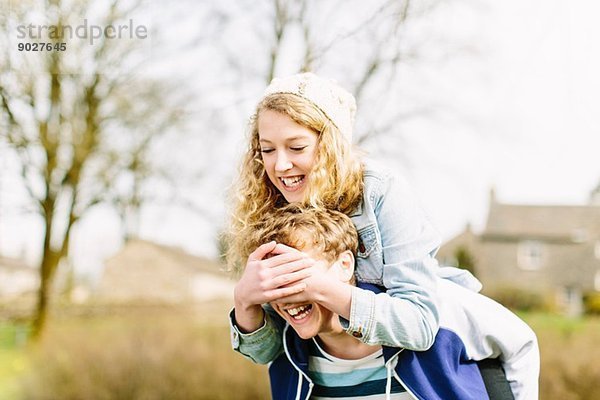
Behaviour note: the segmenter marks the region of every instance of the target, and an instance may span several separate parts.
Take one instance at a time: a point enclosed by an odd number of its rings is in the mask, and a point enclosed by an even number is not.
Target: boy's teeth
[[[308,305],[298,307],[285,310],[288,312],[289,316],[290,315],[295,319],[300,319],[304,317],[308,312],[310,310],[310,306]]]
[[[302,311],[303,311],[306,306],[299,306],[301,307],[291,308],[286,311],[291,315],[293,316],[296,315]]]

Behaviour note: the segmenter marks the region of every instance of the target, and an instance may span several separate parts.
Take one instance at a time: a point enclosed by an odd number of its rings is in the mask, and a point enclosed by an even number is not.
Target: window
[[[559,300],[564,310],[568,316],[580,316],[583,311],[583,299],[581,289],[577,287],[572,286],[562,287]]]
[[[600,259],[600,240],[599,240],[597,241],[596,241],[594,249],[595,257],[598,259]]]
[[[531,240],[527,240],[519,243],[518,248],[518,264],[521,269],[528,270],[536,270],[541,268],[543,261],[543,244],[541,241]]]

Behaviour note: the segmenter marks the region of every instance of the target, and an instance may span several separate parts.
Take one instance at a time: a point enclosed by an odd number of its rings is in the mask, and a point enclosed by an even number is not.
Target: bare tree
[[[359,106],[354,140],[358,144],[367,146],[379,143],[383,136],[401,140],[404,133],[399,127],[400,123],[416,116],[432,113],[432,108],[420,102],[396,101],[403,91],[402,69],[418,60],[421,47],[412,33],[413,25],[426,17],[441,2],[434,0],[415,2],[408,0],[380,0],[369,2],[354,0],[319,1],[315,0],[268,0],[264,1],[240,0],[235,2],[210,2],[196,3],[188,9],[199,20],[196,42],[190,46],[191,50],[213,48],[198,72],[198,89],[214,100],[206,106],[213,121],[202,128],[212,132],[209,136],[229,139],[229,143],[240,140],[244,129],[243,122],[247,120],[256,101],[264,88],[274,77],[304,71],[312,71],[334,78],[354,93]],[[209,163],[213,167],[211,171],[226,175],[235,173],[232,147],[219,146],[221,158]],[[223,192],[215,190],[199,201],[209,203],[210,207],[200,208],[200,212],[221,207],[213,200]],[[390,155],[404,151],[389,145],[384,150]],[[224,176],[221,182],[230,182],[230,177]]]
[[[180,103],[174,103],[171,94],[178,93],[176,89],[142,71],[146,54],[140,48],[140,40],[116,39],[104,35],[92,43],[89,35],[84,41],[66,37],[66,25],[73,27],[93,18],[102,27],[126,24],[139,2],[68,1],[52,0],[26,4],[11,2],[10,7],[3,0],[0,24],[9,34],[0,66],[0,125],[3,139],[18,156],[23,184],[43,222],[44,230],[43,248],[40,266],[40,285],[33,325],[34,336],[39,336],[46,323],[53,279],[61,260],[67,255],[73,226],[96,204],[109,201],[124,210],[137,211],[143,202],[142,185],[154,173],[150,150],[152,143],[182,117]],[[23,41],[14,40],[15,26],[34,27]],[[49,47],[43,51],[15,51],[19,43],[41,46],[46,42]],[[30,17],[36,12],[46,17],[41,25],[29,25]]]
[[[124,221],[124,236],[135,236],[139,210],[148,199],[145,183],[166,173],[157,169],[154,150],[158,139],[183,116],[181,99],[174,100],[169,96],[180,91],[165,87],[164,82],[142,72],[146,57],[139,41],[99,39],[92,45],[87,40],[67,41],[67,51],[17,52],[13,25],[27,22],[33,6],[1,0],[3,6],[0,24],[10,33],[0,63],[0,124],[2,138],[19,157],[23,181],[31,200],[44,222],[45,232],[41,265],[41,283],[34,329],[39,333],[44,325],[52,280],[60,261],[67,254],[72,228],[91,207],[102,202],[113,204]],[[367,144],[385,135],[399,137],[398,123],[412,116],[432,112],[427,106],[409,107],[410,101],[397,102],[397,94],[402,88],[402,67],[419,57],[419,44],[408,39],[410,26],[439,1],[381,0],[366,3],[357,1],[271,0],[260,2],[241,0],[234,2],[182,2],[186,18],[197,17],[199,30],[196,40],[186,44],[188,50],[202,49],[202,62],[197,65],[198,77],[194,82],[194,89],[208,97],[201,110],[205,144],[220,142],[227,132],[240,133],[240,123],[248,117],[249,106],[273,76],[301,71],[315,71],[335,78],[353,91],[359,104],[358,128],[355,137],[356,143]],[[139,4],[134,0],[63,0],[37,0],[34,4],[47,19],[42,24],[57,27],[81,23],[86,16],[94,15],[102,26],[123,23]],[[221,152],[208,152],[195,164],[199,167],[189,178],[187,187],[197,186],[198,178],[220,172],[223,166],[216,163],[229,158]],[[205,215],[207,207],[201,206],[190,196],[178,204]],[[53,38],[53,45],[65,40]],[[164,181],[173,180],[171,171]]]
[[[401,136],[398,127],[400,123],[416,116],[431,115],[434,108],[398,95],[403,92],[402,69],[418,61],[421,52],[432,45],[412,33],[415,25],[432,13],[441,2],[434,0],[415,2],[408,0],[380,0],[368,3],[356,1],[274,0],[259,3],[243,0],[227,7],[212,5],[208,8],[216,15],[227,16],[222,18],[231,29],[223,29],[213,41],[221,56],[221,67],[226,85],[235,85],[239,90],[232,94],[232,103],[240,99],[246,103],[248,93],[254,93],[278,75],[304,71],[313,71],[335,78],[354,93],[359,107],[355,142],[362,145],[386,135]],[[243,32],[243,46],[240,40],[240,32]],[[240,111],[247,113],[247,108]]]

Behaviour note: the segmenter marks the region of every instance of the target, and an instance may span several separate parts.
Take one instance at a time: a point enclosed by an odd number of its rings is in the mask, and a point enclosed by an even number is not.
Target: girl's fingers
[[[291,273],[287,273],[276,277],[272,280],[273,286],[276,288],[281,288],[288,285],[293,284],[310,276],[311,276],[311,271],[308,269],[301,269]]]
[[[292,253],[285,253],[274,256],[267,259],[263,261],[263,266],[267,268],[271,268],[275,267],[302,259],[308,257],[304,253],[296,251]]]
[[[288,298],[299,293],[300,293],[306,289],[306,283],[301,283],[287,287],[275,289],[271,291],[267,297],[270,298],[269,302],[278,302],[284,298]]]
[[[306,269],[314,265],[315,261],[310,258],[302,258],[302,259],[289,262],[272,268],[271,270],[273,275],[271,276],[276,277],[283,276],[294,272]]]
[[[272,252],[275,254],[282,254],[286,253],[301,252],[295,248],[291,247],[281,243],[277,243],[276,247],[275,248]]]
[[[248,258],[248,261],[255,261],[262,260],[265,256],[273,251],[277,245],[276,241],[271,241],[260,246],[251,253]]]
[[[307,299],[305,295],[301,294],[304,289],[302,291],[298,291],[293,293],[288,293],[284,296],[277,298],[276,302],[279,303],[285,303],[289,304],[300,303],[307,301]],[[302,286],[302,283],[298,284]]]

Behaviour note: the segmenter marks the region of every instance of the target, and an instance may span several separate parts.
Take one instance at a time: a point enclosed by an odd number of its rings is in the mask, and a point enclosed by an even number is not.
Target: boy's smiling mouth
[[[311,312],[312,308],[312,304],[305,304],[307,305],[297,306],[299,307],[290,308],[285,310],[294,320],[299,321],[305,318]]]

